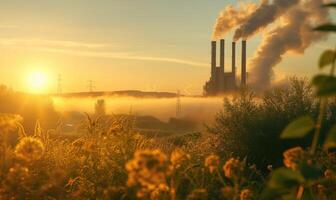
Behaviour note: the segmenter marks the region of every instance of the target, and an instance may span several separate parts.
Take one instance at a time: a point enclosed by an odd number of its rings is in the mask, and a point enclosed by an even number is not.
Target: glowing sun
[[[46,73],[38,71],[34,71],[36,72],[31,72],[28,76],[28,89],[32,92],[37,93],[41,93],[46,89],[47,81],[47,77]]]

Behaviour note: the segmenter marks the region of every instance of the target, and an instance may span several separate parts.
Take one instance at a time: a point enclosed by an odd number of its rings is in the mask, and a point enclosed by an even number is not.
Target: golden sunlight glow
[[[39,71],[36,71],[32,72],[28,75],[27,86],[29,90],[30,91],[34,93],[40,93],[45,92],[46,87],[47,83],[47,77],[46,73]]]

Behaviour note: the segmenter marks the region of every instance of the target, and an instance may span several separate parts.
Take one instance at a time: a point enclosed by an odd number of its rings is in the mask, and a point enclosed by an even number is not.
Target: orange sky
[[[178,0],[166,1],[145,0],[140,3],[128,0],[69,1],[63,0],[54,1],[36,0],[2,0],[0,5],[0,83],[13,87],[16,90],[32,92],[38,91],[30,79],[36,71],[42,74],[47,78],[43,82],[43,92],[56,92],[58,73],[62,76],[63,92],[87,91],[87,80],[94,80],[96,90],[124,90],[131,89],[174,92],[179,89],[185,94],[201,94],[203,85],[210,75],[210,42],[213,24],[220,10],[227,5],[237,1],[226,1],[218,0],[210,1],[196,0],[192,2],[182,2]],[[276,80],[290,75],[309,76],[316,71],[316,67],[318,56],[325,48],[332,47],[335,42],[335,38],[330,38],[325,41],[317,44],[308,49],[304,55],[289,55],[275,68]],[[248,57],[251,58],[260,42],[262,33],[248,41]],[[226,40],[231,43],[231,34]],[[230,60],[230,52],[225,56]],[[237,66],[241,65],[237,56]],[[241,51],[238,46],[237,52]]]

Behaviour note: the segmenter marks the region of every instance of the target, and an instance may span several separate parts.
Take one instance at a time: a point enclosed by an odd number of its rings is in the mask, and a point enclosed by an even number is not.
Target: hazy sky
[[[57,75],[62,74],[62,84],[64,92],[82,91],[87,90],[87,80],[91,79],[95,81],[96,90],[122,90],[131,89],[165,91],[174,92],[179,89],[184,93],[201,94],[204,82],[209,79],[210,69],[210,44],[212,29],[219,11],[229,4],[235,4],[239,1],[227,0],[171,0],[167,1],[157,0],[1,0],[0,5],[0,83],[8,85],[17,90],[28,90],[27,81],[27,76],[34,71],[42,71],[48,75],[48,92],[55,92],[57,87]],[[315,45],[308,49],[304,55],[287,55],[283,62],[276,67],[276,79],[290,75],[309,76],[315,72],[318,57],[321,51],[328,47],[334,47],[336,40],[330,37],[328,40]],[[248,40],[248,57],[252,58],[262,34]],[[228,62],[231,55],[229,45],[232,36],[227,36],[227,53]],[[240,43],[237,50],[237,66],[240,66]],[[226,66],[230,66],[229,61]]]

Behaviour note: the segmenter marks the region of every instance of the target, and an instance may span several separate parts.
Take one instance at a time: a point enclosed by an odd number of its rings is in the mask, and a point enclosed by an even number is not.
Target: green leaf
[[[319,68],[321,68],[321,69],[326,66],[333,63],[334,61],[335,63],[336,56],[336,52],[332,50],[326,50],[321,56],[319,62]]]
[[[317,75],[313,78],[312,83],[313,85],[318,86],[322,85],[329,81],[335,79],[336,81],[336,77],[331,76],[327,75],[319,74],[321,75]]]
[[[317,31],[328,32],[336,32],[336,25],[332,24],[326,24],[319,26],[315,28],[313,29]]]
[[[308,165],[308,164],[304,162],[300,164],[299,165],[299,170],[303,176],[306,180],[312,180],[320,178],[322,175],[322,171],[318,166],[314,165]]]
[[[329,131],[328,133],[325,141],[324,146],[326,149],[331,148],[336,148],[336,125],[334,125]]]
[[[329,4],[324,4],[323,7],[335,7],[336,9],[336,3],[327,3]]]
[[[318,75],[314,77],[312,83],[317,87],[316,91],[316,95],[322,97],[324,97],[336,95],[336,77],[323,75]]]
[[[297,171],[292,170],[287,168],[278,168],[272,172],[271,178],[269,182],[269,186],[270,188],[279,189],[288,189],[294,187],[295,187],[301,184],[305,181],[303,176]]]
[[[281,136],[282,139],[286,139],[301,138],[307,135],[310,131],[314,129],[314,120],[309,116],[303,116],[290,123],[284,130],[281,135]]]

